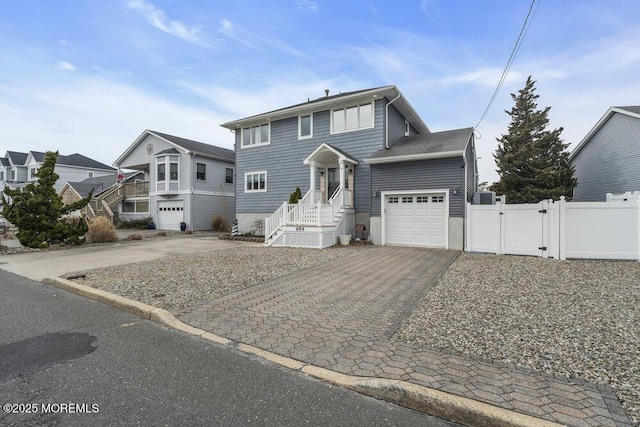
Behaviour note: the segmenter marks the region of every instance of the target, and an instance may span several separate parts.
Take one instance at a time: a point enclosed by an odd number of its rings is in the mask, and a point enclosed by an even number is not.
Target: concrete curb
[[[543,427],[562,426],[560,424],[512,411],[489,404],[400,380],[360,377],[343,374],[286,357],[242,343],[237,343],[225,338],[183,323],[166,310],[157,308],[97,289],[78,284],[64,278],[46,278],[43,283],[68,291],[177,330],[201,337],[224,346],[234,347],[245,353],[253,355],[287,368],[299,371],[312,377],[374,397],[469,426],[486,427],[523,427],[528,426]]]

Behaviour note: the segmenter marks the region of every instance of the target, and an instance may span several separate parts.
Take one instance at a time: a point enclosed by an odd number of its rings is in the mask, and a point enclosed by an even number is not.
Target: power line
[[[473,129],[475,129],[479,126],[491,107],[504,82],[523,41],[537,10],[540,0],[532,0],[524,22],[506,65],[503,71],[497,86],[491,98],[480,119]]]

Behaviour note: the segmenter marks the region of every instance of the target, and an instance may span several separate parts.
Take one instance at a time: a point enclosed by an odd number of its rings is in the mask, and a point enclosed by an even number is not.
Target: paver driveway
[[[192,308],[179,316],[182,321],[199,328],[288,357],[350,375],[404,380],[496,405],[508,409],[571,425],[629,425],[619,402],[611,392],[593,386],[544,376],[534,372],[438,352],[393,341],[391,337],[401,322],[405,319],[458,255],[457,251],[434,250],[415,248],[378,246],[367,248],[345,257],[254,286]]]

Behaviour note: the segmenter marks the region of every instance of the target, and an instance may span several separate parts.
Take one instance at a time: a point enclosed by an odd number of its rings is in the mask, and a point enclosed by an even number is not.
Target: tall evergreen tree
[[[569,200],[572,196],[572,191],[577,184],[573,167],[569,161],[569,154],[566,150],[568,146],[560,138],[562,127],[550,131],[546,129],[549,122],[548,113],[551,107],[547,107],[542,110],[537,109],[537,100],[539,95],[535,94],[535,83],[529,75],[524,88],[516,94],[510,94],[516,105],[509,111],[505,111],[511,118],[507,134],[498,139],[499,145],[494,155],[500,180],[490,188],[498,193],[506,195],[507,203],[536,203],[545,199],[558,199],[563,195]]]
[[[36,173],[38,180],[27,184],[24,189],[4,189],[5,194],[2,214],[9,221],[18,227],[17,237],[22,245],[33,248],[45,247],[53,243],[65,243],[78,244],[83,242],[83,236],[88,228],[84,219],[74,220],[62,217],[70,212],[81,208],[87,205],[91,199],[92,193],[86,198],[69,205],[65,205],[53,186],[59,177],[54,171],[58,156],[58,152],[47,152],[43,163]],[[10,202],[6,196],[10,197]]]

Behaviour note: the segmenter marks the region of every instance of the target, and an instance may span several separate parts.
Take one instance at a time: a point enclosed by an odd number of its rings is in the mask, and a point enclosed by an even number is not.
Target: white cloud
[[[292,2],[297,5],[298,9],[303,10],[308,10],[313,12],[317,12],[319,9],[318,3],[312,0],[293,0]]]
[[[177,20],[171,20],[166,17],[164,11],[155,7],[154,5],[143,0],[128,0],[127,7],[138,12],[146,19],[149,24],[162,31],[177,37],[191,43],[203,46],[208,46],[200,29],[196,26],[188,26],[182,22]]]
[[[74,71],[75,69],[75,67],[71,64],[67,62],[63,61],[59,61],[57,65],[57,68],[61,70]]]
[[[32,151],[58,150],[63,154],[78,152],[110,165],[145,129],[151,129],[227,148],[233,148],[234,137],[228,130],[222,128],[218,125],[233,118],[195,105],[185,105],[156,96],[127,85],[99,77],[80,77],[65,85],[30,84],[20,88],[7,86],[0,87],[0,128],[4,129],[5,150]]]
[[[251,48],[258,49],[258,46],[253,43],[248,39],[256,39],[256,37],[247,31],[237,26],[229,20],[224,18],[219,21],[221,25],[219,29],[220,33],[241,43]]]

